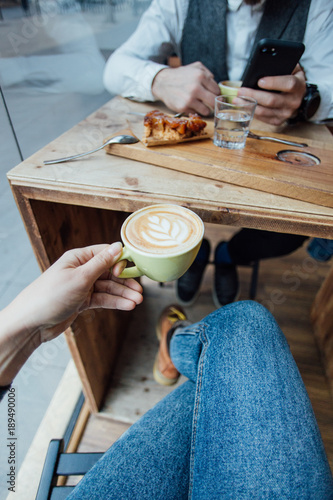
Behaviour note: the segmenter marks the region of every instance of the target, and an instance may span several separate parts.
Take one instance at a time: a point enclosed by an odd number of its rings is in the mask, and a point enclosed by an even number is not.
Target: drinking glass
[[[240,149],[244,148],[250,125],[253,118],[257,102],[255,99],[249,97],[220,95],[215,98],[214,131],[214,144],[219,147],[231,149]]]

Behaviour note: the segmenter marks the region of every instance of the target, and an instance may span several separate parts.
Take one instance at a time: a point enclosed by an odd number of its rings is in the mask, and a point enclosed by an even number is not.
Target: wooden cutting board
[[[333,140],[326,143],[274,134],[270,135],[300,142],[306,142],[309,146],[305,148],[297,148],[278,143],[248,138],[244,150],[232,150],[216,147],[211,138],[167,146],[146,147],[142,142],[130,145],[122,145],[114,144],[105,148],[107,153],[211,179],[256,189],[260,191],[276,194],[333,208]],[[312,166],[296,165],[284,162],[278,159],[276,155],[281,150],[303,151],[314,155],[320,159],[321,164]],[[133,128],[125,132],[141,137],[139,129]]]

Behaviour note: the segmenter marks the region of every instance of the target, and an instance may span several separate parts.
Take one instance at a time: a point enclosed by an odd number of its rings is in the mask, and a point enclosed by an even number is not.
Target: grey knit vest
[[[217,82],[228,78],[226,59],[226,22],[227,0],[190,0],[187,15],[184,26],[181,44],[181,57],[183,66],[200,60],[207,68],[211,70]],[[254,46],[259,39],[266,38],[281,39],[293,41],[303,41],[311,0],[266,0],[264,11],[255,39]]]

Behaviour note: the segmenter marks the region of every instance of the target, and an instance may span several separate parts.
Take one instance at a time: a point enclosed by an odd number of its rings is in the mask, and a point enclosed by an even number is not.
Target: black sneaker
[[[176,294],[178,302],[182,305],[189,306],[193,304],[199,294],[200,286],[207,263],[208,263],[210,254],[210,245],[208,240],[203,239],[203,241],[196,259],[186,273],[177,280],[176,289]]]
[[[218,308],[233,302],[236,301],[239,295],[239,284],[237,271],[235,264],[216,263],[216,256],[219,245],[225,243],[221,241],[215,251],[215,269],[213,291],[213,300],[216,307]]]

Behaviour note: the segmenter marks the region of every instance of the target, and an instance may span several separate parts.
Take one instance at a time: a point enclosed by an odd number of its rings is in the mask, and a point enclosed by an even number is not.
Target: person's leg
[[[213,299],[216,307],[221,307],[237,300],[239,291],[239,286],[237,270],[237,265],[249,265],[258,260],[265,259],[287,255],[299,248],[308,237],[299,235],[286,234],[252,229],[242,229],[233,236],[229,242],[220,242],[215,249],[214,258],[215,268],[213,288]]]
[[[197,324],[176,330],[170,345],[172,359],[179,370],[196,383],[189,381],[175,390],[128,430],[85,477],[69,499],[129,499],[136,495],[141,499],[156,498],[180,499],[189,497],[201,499],[240,498],[307,498],[328,499],[332,487],[332,479],[315,419],[301,379],[284,337],[269,312],[255,302],[240,302],[216,311]]]
[[[198,297],[203,276],[209,260],[210,252],[210,244],[207,239],[203,239],[200,249],[196,258],[186,273],[177,280],[176,285],[176,292],[177,300],[180,304],[188,306],[192,305]]]
[[[195,383],[188,381],[177,388],[143,416],[137,423],[133,424],[84,477],[69,497],[69,500],[131,500],[135,499],[146,500],[184,500],[188,498],[190,453],[192,430],[192,420],[195,391]]]
[[[183,329],[178,329],[171,340],[170,349],[172,360],[179,371],[196,382],[196,392],[192,435],[190,489],[190,499],[229,499],[313,498],[326,500],[332,497],[333,481],[321,438],[311,405],[300,375],[285,338],[271,314],[262,306],[254,302],[248,301],[232,304],[216,311],[197,324]]]
[[[278,257],[290,254],[301,246],[308,237],[307,236],[279,233],[245,228],[236,233],[227,244],[228,250],[232,263],[237,265],[250,264],[257,260]]]

